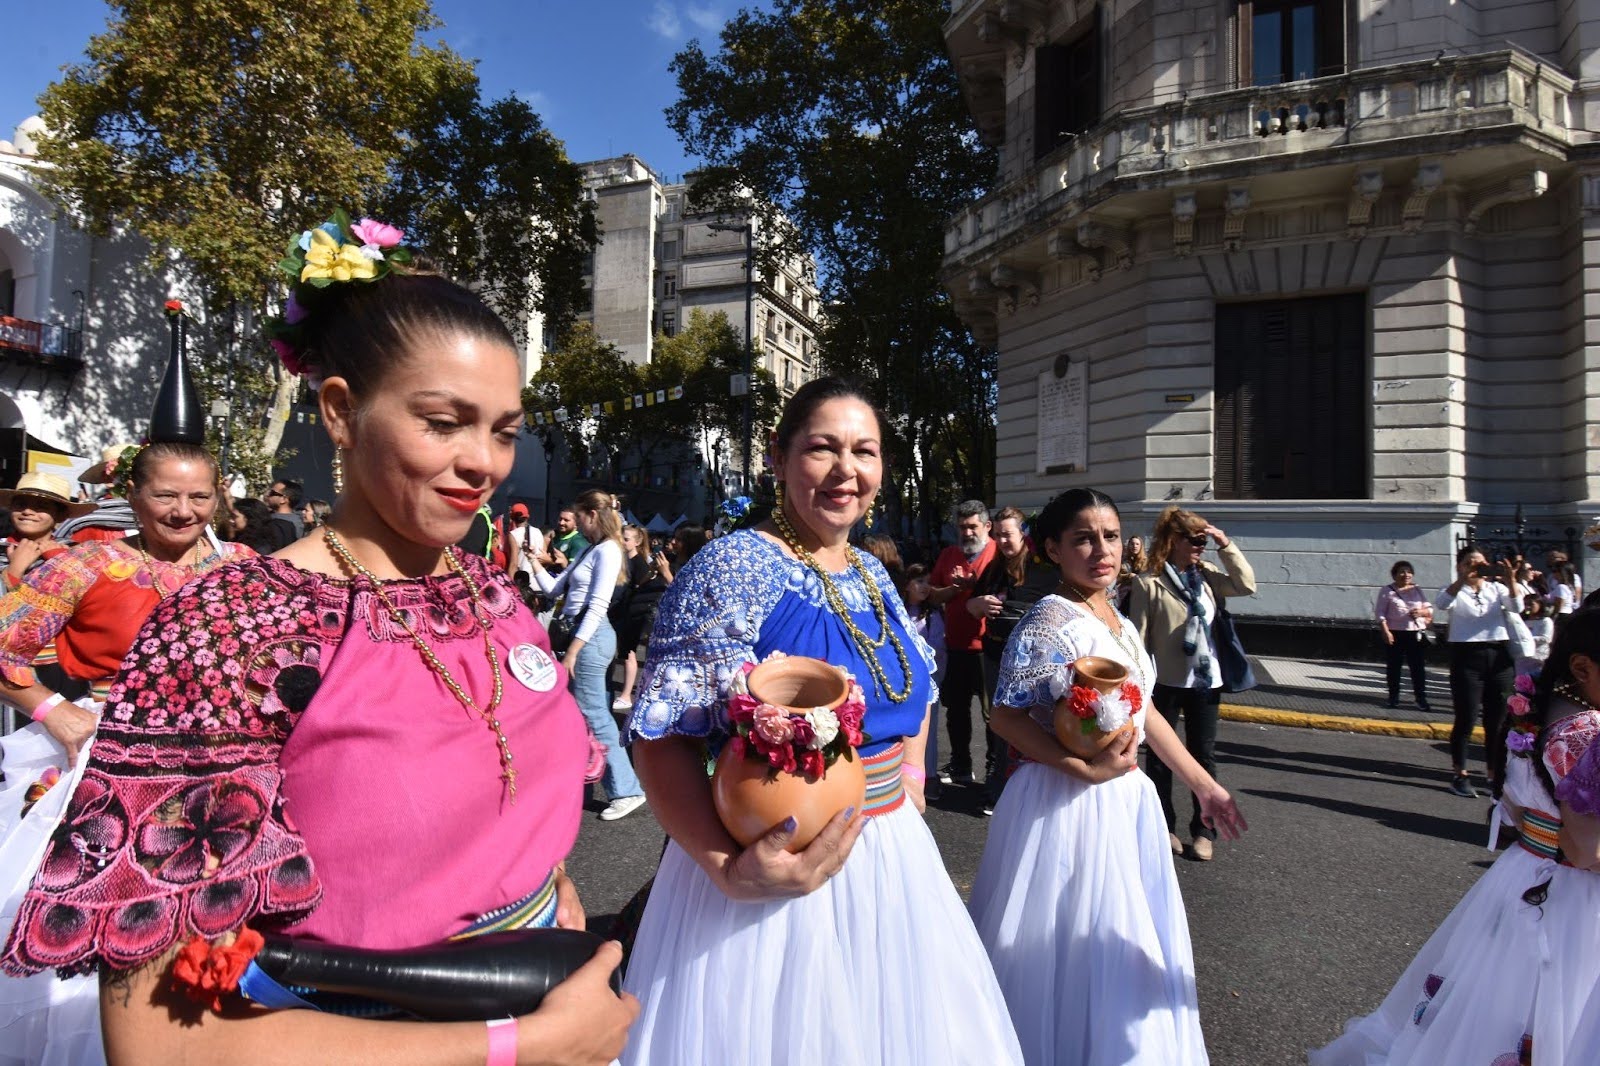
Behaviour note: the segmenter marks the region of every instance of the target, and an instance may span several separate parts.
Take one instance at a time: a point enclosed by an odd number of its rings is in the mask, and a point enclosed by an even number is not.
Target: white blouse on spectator
[[[532,575],[542,593],[553,598],[564,591],[565,597],[562,613],[565,618],[580,618],[573,637],[586,643],[591,640],[607,616],[622,565],[622,548],[614,540],[606,539],[586,550],[555,579],[544,569],[535,570]]]
[[[1496,582],[1485,580],[1476,591],[1464,583],[1454,597],[1449,597],[1448,588],[1441,591],[1434,603],[1436,609],[1449,611],[1449,643],[1503,642],[1508,636],[1503,613],[1505,606],[1511,603],[1509,590]]]

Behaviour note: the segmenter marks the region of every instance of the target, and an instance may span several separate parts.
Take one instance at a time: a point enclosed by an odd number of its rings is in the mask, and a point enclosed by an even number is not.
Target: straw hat
[[[93,502],[73,502],[71,498],[71,487],[65,478],[52,474],[40,472],[29,472],[21,476],[15,489],[0,489],[0,507],[11,507],[14,499],[19,497],[40,499],[65,506],[65,518],[76,518],[92,513],[97,509]]]
[[[136,445],[124,443],[103,448],[100,463],[91,466],[78,478],[82,484],[102,484],[110,481],[110,476],[125,451]]]

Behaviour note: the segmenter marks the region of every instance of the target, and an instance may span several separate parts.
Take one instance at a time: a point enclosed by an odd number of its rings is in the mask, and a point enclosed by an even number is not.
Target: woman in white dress
[[[793,394],[776,429],[772,455],[779,492],[772,519],[713,540],[680,571],[662,599],[631,718],[637,763],[653,809],[670,838],[645,909],[623,983],[644,1005],[622,1060],[625,1066],[1008,1066],[1023,1063],[1001,991],[922,815],[928,709],[935,697],[931,651],[912,634],[910,620],[881,563],[848,544],[849,531],[868,510],[882,481],[882,421],[857,389],[835,377],[812,380]],[[741,666],[777,652],[821,658],[856,675],[864,694],[866,740],[857,748],[869,781],[864,807],[840,812],[813,842],[794,855],[784,849],[797,829],[794,817],[741,848],[717,818],[705,769],[707,741],[719,748],[728,735],[727,689]]]
[[[1092,489],[1072,489],[1050,502],[1034,523],[1034,539],[1060,570],[1061,584],[1022,617],[1007,644],[997,685],[992,725],[1024,758],[997,805],[969,908],[992,960],[1029,1066],[1118,1066],[1131,1063],[1198,1066],[1208,1061],[1200,1028],[1191,945],[1163,814],[1154,786],[1137,766],[1136,753],[1141,737],[1199,798],[1205,820],[1225,839],[1236,839],[1247,827],[1230,795],[1197,764],[1162,716],[1145,714],[1155,670],[1132,624],[1115,610],[1107,596],[1121,572],[1121,521],[1113,500]],[[1050,724],[1057,702],[1071,690],[1073,661],[1088,654],[1112,659],[1127,667],[1136,694],[1123,690],[1135,731],[1088,762],[1072,754],[1058,742]]]
[[[1310,1054],[1311,1066],[1525,1066],[1591,1066],[1600,1061],[1600,1016],[1579,1024],[1600,976],[1600,745],[1600,609],[1576,612],[1555,641],[1535,687],[1524,673],[1509,704],[1512,716],[1501,810],[1520,838],[1468,892],[1430,938],[1375,1013],[1352,1020],[1339,1040]]]

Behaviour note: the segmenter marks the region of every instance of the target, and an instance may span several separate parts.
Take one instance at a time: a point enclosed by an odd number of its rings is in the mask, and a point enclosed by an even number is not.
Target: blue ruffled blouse
[[[911,631],[907,612],[885,569],[875,557],[857,552],[885,602],[891,626],[903,645],[912,674],[912,691],[904,702],[893,702],[880,690],[843,621],[831,610],[818,575],[754,530],[741,530],[712,541],[689,561],[661,598],[647,658],[639,676],[629,729],[633,736],[649,740],[674,735],[720,739],[727,735],[726,697],[729,680],[742,663],[763,661],[772,651],[818,658],[849,670],[862,686],[867,704],[864,726],[871,741],[860,750],[868,756],[917,731],[937,694],[933,679],[933,651]],[[831,577],[858,628],[872,639],[880,632],[862,576],[854,567]],[[906,679],[890,642],[875,652],[891,688],[902,689]]]

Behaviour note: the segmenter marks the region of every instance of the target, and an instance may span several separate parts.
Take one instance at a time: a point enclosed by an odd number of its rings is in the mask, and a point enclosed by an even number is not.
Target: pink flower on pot
[[[794,738],[794,727],[787,712],[771,704],[762,704],[755,709],[752,731],[766,744],[775,747],[791,743]]]

